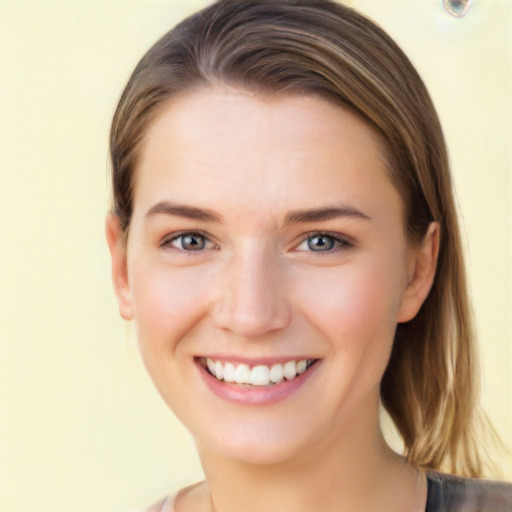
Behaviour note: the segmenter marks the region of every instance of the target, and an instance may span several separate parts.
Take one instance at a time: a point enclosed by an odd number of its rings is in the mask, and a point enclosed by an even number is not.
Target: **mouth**
[[[206,372],[217,380],[226,383],[237,384],[241,387],[248,388],[267,388],[272,387],[284,382],[294,381],[309,370],[319,359],[293,359],[269,365],[240,363],[215,359],[208,357],[199,357],[197,360],[198,364],[204,368]]]

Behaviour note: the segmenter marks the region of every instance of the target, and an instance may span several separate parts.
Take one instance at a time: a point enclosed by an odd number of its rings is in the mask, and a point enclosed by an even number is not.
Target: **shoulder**
[[[170,495],[155,503],[148,508],[143,511],[145,512],[174,512],[174,503],[176,495]]]
[[[512,483],[492,480],[467,478],[431,471],[426,474],[428,485],[428,492],[426,512],[489,512],[512,511]]]
[[[143,512],[174,512],[180,510],[201,510],[205,509],[204,503],[209,503],[209,492],[207,484],[203,481],[189,486],[182,489],[177,493],[170,495],[154,504]]]

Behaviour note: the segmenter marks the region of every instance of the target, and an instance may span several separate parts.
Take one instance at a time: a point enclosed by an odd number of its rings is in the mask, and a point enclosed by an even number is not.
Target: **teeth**
[[[266,365],[258,365],[251,368],[246,364],[236,364],[229,362],[214,361],[210,358],[202,359],[203,365],[207,367],[211,374],[219,380],[223,380],[230,383],[236,382],[237,384],[257,386],[267,386],[276,384],[281,382],[285,379],[288,381],[293,380],[298,375],[304,373],[307,369],[315,360],[311,359],[309,360],[289,361],[284,364],[275,364],[270,367]]]
[[[231,363],[226,363],[224,366],[224,375],[223,377],[226,382],[234,382],[235,380],[235,366]]]
[[[250,376],[250,384],[254,386],[266,386],[270,384],[270,380],[269,375],[270,371],[268,366],[259,365],[252,368]]]
[[[296,365],[295,361],[290,361],[284,364],[284,376],[287,380],[291,380],[295,377],[297,373],[296,369]]]
[[[235,382],[239,384],[246,384],[250,383],[251,377],[251,371],[248,365],[246,364],[240,364],[236,367],[235,376]]]
[[[278,383],[282,381],[284,377],[284,373],[283,366],[280,364],[276,364],[271,367],[269,374],[270,381],[274,383]]]
[[[216,375],[215,367],[215,363],[214,362],[211,358],[207,358],[206,360],[207,366],[210,372],[214,375]]]
[[[224,375],[224,368],[221,362],[220,361],[216,361],[218,362],[215,362],[215,370],[214,375],[215,375],[217,379],[222,380]]]

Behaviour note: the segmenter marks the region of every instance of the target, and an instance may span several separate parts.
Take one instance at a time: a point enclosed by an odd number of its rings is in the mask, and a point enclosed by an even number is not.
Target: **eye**
[[[351,247],[351,243],[347,239],[325,233],[315,233],[310,235],[302,242],[301,242],[297,248],[298,251],[323,252],[334,252],[344,247]]]
[[[188,232],[179,234],[166,239],[161,243],[162,247],[171,247],[180,250],[190,252],[198,252],[207,249],[212,249],[216,247],[214,243],[209,240],[205,235],[197,232]]]

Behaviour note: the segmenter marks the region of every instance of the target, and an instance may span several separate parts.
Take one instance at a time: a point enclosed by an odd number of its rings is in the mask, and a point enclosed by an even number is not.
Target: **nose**
[[[248,339],[255,339],[287,327],[291,320],[291,312],[284,289],[282,272],[279,267],[279,262],[269,256],[268,252],[261,248],[248,247],[240,254],[236,255],[225,263],[225,267],[221,270],[216,290],[212,313],[214,325],[218,328],[229,331],[241,337]]]

